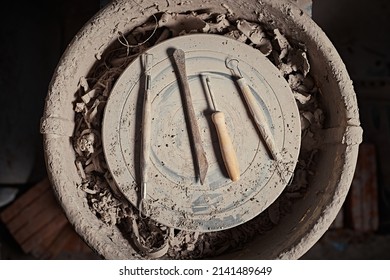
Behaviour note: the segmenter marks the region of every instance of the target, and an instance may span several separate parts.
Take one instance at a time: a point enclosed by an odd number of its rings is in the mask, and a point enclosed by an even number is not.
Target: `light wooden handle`
[[[245,78],[239,78],[237,82],[243,94],[252,116],[271,154],[273,158],[279,162],[283,161],[282,160],[281,154],[280,154],[275,142],[267,121],[263,112],[258,105],[258,104],[247,83],[246,82]]]
[[[226,168],[230,178],[233,182],[239,180],[240,176],[239,166],[236,154],[230,137],[228,131],[225,121],[224,113],[220,112],[217,112],[212,115],[212,119],[215,125],[218,136],[219,144],[224,162]]]

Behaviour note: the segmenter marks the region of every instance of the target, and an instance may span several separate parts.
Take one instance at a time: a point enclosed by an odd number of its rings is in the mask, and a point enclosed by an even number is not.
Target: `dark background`
[[[46,176],[42,145],[42,138],[39,132],[39,121],[42,114],[49,82],[59,60],[66,47],[77,32],[97,11],[109,1],[89,0],[61,0],[37,1],[3,1],[1,8],[0,25],[0,103],[2,107],[0,111],[0,187],[12,187],[18,190],[18,196]],[[364,143],[375,146],[376,175],[378,186],[379,227],[371,232],[358,232],[352,229],[331,230],[302,258],[311,259],[321,258],[330,259],[390,259],[390,253],[390,92],[390,3],[386,0],[359,1],[355,0],[313,0],[312,13],[313,19],[325,32],[334,44],[346,65],[354,84],[358,99],[364,136]],[[0,259],[15,258],[33,258],[24,254],[3,224],[0,224]]]

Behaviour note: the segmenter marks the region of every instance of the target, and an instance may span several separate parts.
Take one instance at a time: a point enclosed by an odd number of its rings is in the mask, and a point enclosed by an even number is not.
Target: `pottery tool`
[[[190,126],[190,133],[191,131],[194,146],[196,162],[197,168],[196,166],[197,171],[201,184],[203,184],[207,173],[208,168],[208,164],[206,156],[202,144],[199,127],[197,121],[194,109],[190,92],[189,84],[187,78],[185,60],[185,55],[184,51],[180,49],[176,49],[173,53],[173,59],[177,67],[178,81],[183,91],[183,97],[185,101],[185,107]]]
[[[151,100],[150,96],[151,92],[151,72],[153,57],[153,55],[149,54],[143,53],[141,58],[143,62],[144,67],[145,79],[145,89],[143,102],[142,121],[142,129],[141,152],[140,162],[141,184],[141,193],[139,206],[139,210],[141,213],[147,196],[148,170],[150,152],[151,134]]]
[[[225,166],[231,180],[235,181],[239,180],[240,176],[239,166],[236,154],[225,122],[225,114],[219,110],[217,108],[214,95],[211,86],[211,82],[209,76],[206,75],[204,78],[205,82],[206,82],[208,94],[210,97],[213,108],[215,112],[212,115],[212,119],[216,129],[218,137],[220,149]]]
[[[249,87],[238,66],[239,61],[233,58],[229,58],[225,60],[226,64],[226,67],[232,71],[234,76],[238,79],[236,81],[240,89],[249,108],[249,110],[264,141],[274,160],[281,164],[282,161],[282,157],[277,147],[270,129],[267,123],[267,121],[263,112],[258,105],[254,95]]]

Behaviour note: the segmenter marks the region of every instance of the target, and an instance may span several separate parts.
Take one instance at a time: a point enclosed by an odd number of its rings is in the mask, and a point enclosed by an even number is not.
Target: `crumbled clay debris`
[[[237,23],[237,29],[250,40],[251,43],[254,47],[259,49],[263,54],[268,55],[271,53],[272,49],[271,43],[269,39],[260,24],[254,23],[249,22],[245,20],[237,20],[236,25]]]
[[[253,238],[270,230],[285,216],[291,212],[294,201],[303,197],[309,185],[310,176],[314,174],[317,145],[314,134],[323,127],[324,114],[317,99],[318,90],[310,74],[310,66],[304,45],[290,41],[277,29],[270,29],[260,23],[249,22],[243,19],[233,20],[230,8],[226,6],[227,14],[191,13],[184,14],[170,13],[162,13],[143,25],[136,28],[128,34],[118,33],[118,45],[103,55],[89,77],[81,77],[79,95],[74,104],[76,126],[73,139],[77,159],[75,163],[81,179],[80,190],[84,191],[91,210],[101,221],[110,226],[116,226],[125,232],[124,236],[133,239],[131,243],[135,244],[140,254],[146,258],[155,258],[166,257],[176,259],[194,259],[214,256],[233,250],[237,250]],[[115,81],[131,61],[140,53],[158,42],[172,37],[194,32],[213,33],[220,34],[246,43],[262,52],[277,66],[290,85],[300,111],[302,135],[301,150],[293,179],[274,203],[265,211],[245,224],[226,230],[208,233],[191,232],[170,229],[151,220],[140,216],[138,210],[131,206],[122,196],[112,179],[102,152],[100,135],[102,115],[106,102]]]
[[[274,28],[274,39],[273,39],[275,47],[274,56],[275,64],[284,75],[285,77],[293,73],[299,73],[306,77],[310,70],[310,66],[307,58],[305,46],[304,45],[300,45],[292,47],[290,43],[285,36],[281,34],[280,30]]]
[[[164,13],[161,18],[158,22],[158,26],[167,28],[171,32],[173,37],[177,36],[184,33],[190,33],[202,31],[206,28],[206,23],[201,19],[192,14],[186,14],[168,13]]]
[[[81,156],[85,156],[88,157],[94,154],[96,148],[100,146],[101,144],[100,137],[99,133],[95,130],[89,129],[89,128],[83,130],[80,135],[77,139],[75,145],[75,149],[77,153]]]

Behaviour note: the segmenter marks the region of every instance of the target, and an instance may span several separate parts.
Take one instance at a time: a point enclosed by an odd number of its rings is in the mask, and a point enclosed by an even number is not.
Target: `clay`
[[[260,214],[257,218],[234,230],[198,236],[198,247],[189,246],[190,250],[186,250],[183,241],[170,248],[180,248],[166,252],[168,256],[174,258],[200,258],[224,253],[223,258],[298,258],[314,244],[328,227],[340,208],[348,190],[353,173],[358,148],[361,138],[356,100],[350,79],[340,58],[331,43],[317,26],[297,8],[283,1],[248,1],[243,5],[234,1],[227,0],[222,2],[196,1],[192,3],[173,1],[158,1],[158,7],[160,11],[169,6],[169,11],[177,13],[206,7],[216,13],[226,13],[251,22],[267,22],[267,34],[277,29],[288,38],[294,38],[288,43],[292,46],[297,42],[302,42],[296,55],[298,64],[294,67],[284,62],[295,62],[288,56],[289,47],[285,45],[282,62],[278,52],[268,55],[270,59],[279,64],[283,74],[287,76],[299,74],[307,77],[296,87],[296,92],[305,96],[314,95],[307,102],[299,95],[298,107],[303,112],[310,112],[314,115],[304,125],[301,154],[304,158],[297,164],[301,172],[295,172],[294,181],[286,187],[286,192],[279,197],[280,222],[275,226],[266,212]],[[75,107],[77,112],[73,130],[79,133],[88,127],[84,122],[85,112],[91,108],[82,101],[80,94],[77,104],[72,107],[68,105],[74,98],[74,93],[78,90],[80,77],[87,77],[89,87],[104,92],[103,97],[107,97],[113,82],[131,59],[131,53],[126,57],[131,41],[121,50],[115,51],[114,42],[120,37],[119,32],[130,34],[136,26],[144,24],[148,17],[155,12],[156,5],[146,11],[128,1],[115,1],[98,15],[77,35],[57,68],[50,87],[41,130],[45,134],[44,141],[49,175],[61,203],[69,219],[82,237],[100,254],[106,258],[122,259],[126,258],[139,259],[141,255],[128,242],[130,237],[124,240],[124,230],[121,223],[129,213],[122,201],[118,200],[123,206],[109,201],[113,196],[104,191],[111,189],[108,184],[87,184],[89,194],[82,190],[79,181],[90,180],[89,175],[78,172],[69,142],[69,129],[63,129],[72,123]],[[98,219],[91,209],[98,215],[108,205],[114,205],[119,214],[105,216],[104,220]],[[103,62],[100,66],[96,59],[107,59],[110,53],[118,55],[112,69]],[[314,113],[319,107],[326,118],[326,125],[321,132],[317,128],[322,119],[320,111]],[[134,49],[139,51],[153,44],[152,40]],[[92,197],[101,201],[95,207],[85,201],[92,201]],[[238,32],[230,31],[225,34],[236,36]],[[79,159],[85,168],[86,159]],[[98,191],[103,194],[104,199],[97,195]],[[304,59],[310,61],[310,69]],[[190,243],[195,241],[183,238]],[[326,135],[322,141],[320,135]],[[103,73],[103,75],[89,75]]]
[[[268,55],[271,53],[272,49],[271,43],[269,39],[264,32],[259,24],[255,23],[251,23],[245,20],[237,20],[236,25],[237,23],[237,29],[250,40],[253,45],[254,43],[254,47],[259,48],[264,55]]]
[[[80,101],[76,100],[75,112],[83,116],[84,124],[79,127],[80,131],[84,127],[93,128],[97,130],[101,130],[100,115],[113,84],[118,75],[131,61],[140,50],[140,44],[147,45],[153,41],[153,35],[161,29],[167,29],[172,37],[194,32],[220,33],[247,43],[262,52],[266,49],[265,56],[273,52],[278,56],[277,65],[281,72],[285,74],[292,89],[302,91],[299,93],[294,90],[294,96],[301,105],[307,105],[311,99],[315,99],[315,89],[305,90],[302,86],[309,70],[309,66],[303,67],[300,58],[307,57],[302,49],[295,50],[277,28],[273,30],[274,37],[270,36],[270,28],[258,23],[254,23],[239,19],[229,23],[225,14],[206,15],[168,13],[163,13],[158,21],[159,28],[155,31],[155,25],[152,21],[134,29],[132,33],[125,35],[120,33],[118,39],[123,47],[116,50],[116,54],[110,53],[109,57],[102,56],[106,65],[114,65],[111,69],[100,74],[100,78],[96,78],[91,90],[85,77],[80,78]],[[107,164],[99,164],[105,159],[94,152],[97,146],[95,139],[100,137],[98,133],[91,133],[84,129],[77,141],[75,149],[83,159],[76,162],[79,171],[82,175],[83,183],[82,189],[87,193],[87,199],[92,210],[106,225],[114,225],[123,223],[121,217],[130,218],[132,226],[129,230],[137,233],[132,237],[138,240],[139,249],[144,257],[150,258],[164,252],[175,258],[196,258],[220,254],[226,250],[242,246],[243,240],[247,240],[258,234],[258,229],[252,227],[252,223],[239,226],[222,233],[193,233],[182,230],[175,237],[171,237],[161,250],[154,246],[160,241],[147,242],[141,237],[147,235],[144,230],[152,230],[149,234],[158,238],[161,234],[156,235],[151,228],[157,229],[162,228],[150,219],[144,220],[137,219],[137,210],[133,209],[129,212],[132,207],[122,196],[112,179],[107,178],[107,168],[101,168]],[[288,193],[295,192],[295,195],[284,195],[269,207],[268,213],[270,221],[266,220],[266,230],[272,229],[272,224],[277,225],[282,215],[289,211],[280,211],[293,201],[301,197],[307,185],[307,169],[315,162],[311,162],[300,169],[296,169],[297,175],[291,184],[292,187],[287,189]],[[318,106],[309,106],[306,111],[301,110],[301,118],[305,118],[307,122],[303,128],[303,135],[312,135],[305,132],[314,127],[320,130],[322,122],[319,118]],[[236,232],[244,231],[248,236],[242,240],[235,238],[233,244],[229,241],[232,236],[240,236]],[[259,222],[259,228],[263,229],[262,222],[265,218],[261,215],[253,220]],[[139,39],[130,45],[128,38]],[[271,41],[277,41],[276,48],[272,48]],[[83,161],[83,171],[79,170]],[[209,252],[204,248],[213,248]],[[122,64],[118,63],[120,56]],[[148,209],[149,214],[154,209]],[[93,72],[90,77],[96,76]],[[125,60],[122,55],[126,53]]]
[[[165,27],[171,32],[173,37],[177,36],[184,33],[189,33],[202,31],[206,28],[206,24],[203,20],[192,14],[186,14],[168,13],[164,13],[158,22],[158,27]]]

